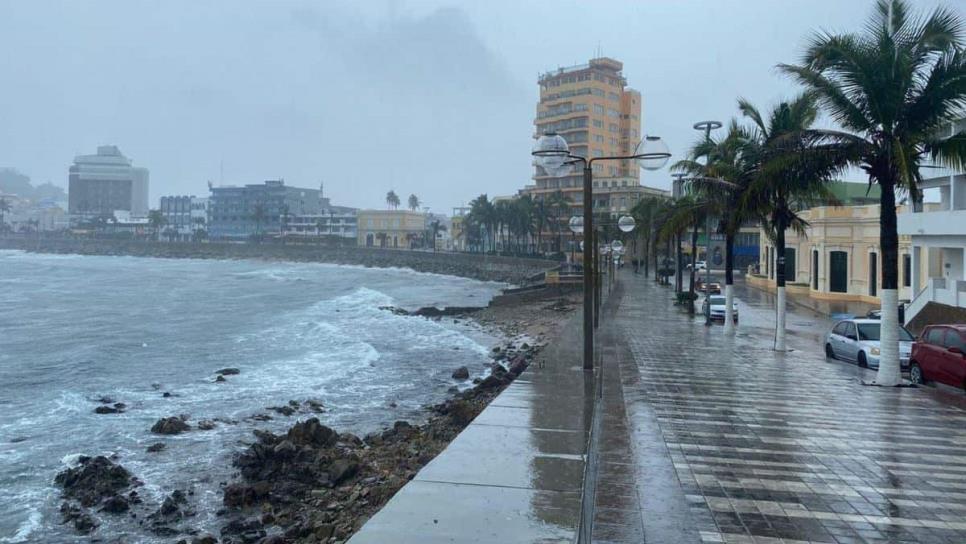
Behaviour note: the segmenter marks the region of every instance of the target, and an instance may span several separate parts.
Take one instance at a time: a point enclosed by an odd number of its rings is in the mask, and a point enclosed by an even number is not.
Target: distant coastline
[[[205,259],[259,259],[276,261],[313,262],[361,266],[379,268],[406,268],[421,272],[456,276],[486,281],[495,281],[524,286],[530,278],[556,266],[556,261],[519,257],[509,257],[466,253],[434,252],[414,250],[319,246],[315,245],[284,245],[276,243],[255,244],[214,242],[210,243],[152,242],[117,240],[70,238],[44,238],[14,236],[0,238],[0,249],[12,249],[39,253]]]

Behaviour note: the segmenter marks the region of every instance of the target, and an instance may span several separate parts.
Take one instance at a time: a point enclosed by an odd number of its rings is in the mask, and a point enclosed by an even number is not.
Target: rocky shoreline
[[[381,268],[406,268],[421,272],[456,276],[486,281],[494,281],[524,286],[533,278],[558,265],[556,261],[532,258],[445,252],[436,253],[418,250],[366,248],[367,247],[268,243],[261,244],[213,242],[209,243],[167,242],[156,242],[58,237],[54,238],[31,238],[20,236],[0,236],[0,249],[11,249],[38,253],[169,258],[212,259],[256,259],[276,261],[313,262]]]
[[[455,384],[462,383],[471,375],[465,367],[454,369],[452,398],[426,409],[427,418],[421,422],[396,421],[392,427],[361,437],[326,427],[321,403],[275,407],[292,414],[303,408],[311,417],[300,420],[282,434],[255,429],[251,443],[231,461],[238,477],[222,485],[222,507],[217,513],[221,520],[219,534],[203,534],[192,526],[194,497],[192,490],[175,490],[159,504],[148,504],[137,491],[142,484],[116,457],[80,457],[75,465],[59,473],[54,482],[63,489],[60,512],[64,523],[95,539],[110,536],[97,532],[103,517],[129,516],[147,532],[185,544],[266,544],[299,543],[312,544],[344,542],[430,461],[537,357],[542,347],[555,336],[565,316],[577,306],[573,296],[531,292],[525,296],[507,297],[466,317],[511,339],[492,349],[489,374],[474,380],[472,387],[460,391]],[[184,416],[173,416],[159,420],[149,431],[158,434],[177,434],[192,429]],[[104,397],[102,405],[123,410],[123,404]],[[443,319],[442,315],[462,317],[458,313],[442,312],[424,319]],[[239,369],[223,369],[217,376],[234,375]],[[204,431],[203,421],[195,426]]]

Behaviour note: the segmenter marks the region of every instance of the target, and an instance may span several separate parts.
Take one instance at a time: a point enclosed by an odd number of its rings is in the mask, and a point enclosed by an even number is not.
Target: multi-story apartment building
[[[901,237],[910,237],[911,250],[907,253],[900,252],[900,288],[907,291],[911,300],[905,315],[907,322],[915,321],[912,328],[917,329],[928,321],[966,321],[966,173],[943,168],[931,167],[923,170],[921,187],[926,194],[933,193],[931,200],[939,201],[908,209],[898,216],[898,231]],[[948,137],[966,129],[966,120],[961,120],[948,126]],[[911,271],[902,278],[902,270]]]
[[[332,205],[329,198],[321,198],[320,211],[314,214],[294,215],[285,218],[283,225],[283,234],[287,237],[335,237],[350,240],[354,243],[357,237],[357,209],[349,207]]]
[[[320,209],[320,190],[285,186],[284,180],[268,180],[261,184],[250,184],[240,187],[234,186],[212,187],[209,205],[209,237],[213,239],[243,239],[256,234],[269,235],[280,235],[284,217],[318,214]]]
[[[207,230],[208,198],[199,197],[193,196],[161,196],[159,210],[165,219],[165,232],[170,232],[179,239],[188,240],[197,230]]]
[[[147,169],[132,166],[132,161],[123,155],[115,145],[99,146],[95,155],[78,155],[69,169],[68,182],[68,212],[73,223],[100,217],[107,218],[114,216],[114,211],[128,211],[132,217],[145,217],[148,212],[148,195],[149,173]]]
[[[467,251],[469,248],[466,232],[466,219],[471,207],[461,206],[453,208],[451,219],[450,233],[450,237],[452,245],[451,249],[455,251]]]
[[[623,63],[609,58],[595,58],[586,64],[557,69],[539,76],[540,94],[535,121],[535,137],[551,131],[559,134],[567,141],[572,153],[586,157],[594,157],[632,154],[641,138],[641,114],[642,100],[639,92],[627,87],[627,82],[622,73]],[[566,175],[558,177],[548,175],[541,167],[535,164],[533,183],[520,192],[538,198],[559,190],[578,208],[583,207],[582,174],[577,168]],[[634,160],[594,164],[594,177],[601,183],[612,180],[626,181],[629,187],[640,186],[640,170]]]

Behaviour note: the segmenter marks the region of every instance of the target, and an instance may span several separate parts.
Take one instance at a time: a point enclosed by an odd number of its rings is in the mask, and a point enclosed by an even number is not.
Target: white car
[[[707,265],[706,261],[696,261],[694,264],[694,269],[697,270],[705,270],[707,269]],[[689,263],[686,267],[690,270],[693,266]]]
[[[705,316],[710,315],[711,321],[720,321],[724,322],[726,315],[726,297],[723,295],[711,295],[705,298],[701,308]],[[732,304],[733,314],[733,322],[738,323],[738,305],[737,300],[733,298]]]
[[[880,355],[880,343],[881,321],[877,319],[862,319],[858,318],[844,320],[837,323],[826,336],[825,349],[827,357],[831,359],[839,359],[856,362],[859,366],[877,369],[879,365]],[[912,345],[914,338],[906,329],[900,326],[899,333],[900,364],[903,371],[908,371]]]

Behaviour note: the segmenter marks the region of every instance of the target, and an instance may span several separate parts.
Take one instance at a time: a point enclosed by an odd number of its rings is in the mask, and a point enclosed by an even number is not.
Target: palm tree
[[[9,202],[4,198],[0,198],[0,232],[4,231],[5,227],[4,214],[11,211],[11,207]]]
[[[470,211],[467,218],[467,223],[474,225],[476,229],[485,229],[491,238],[491,250],[495,244],[495,234],[496,216],[494,206],[488,199],[487,194],[482,194],[478,197],[470,202]],[[481,236],[482,245],[481,250],[485,252],[486,238]]]
[[[417,211],[421,205],[420,199],[414,194],[411,194],[408,198],[408,206],[411,211]]]
[[[439,232],[443,232],[447,230],[446,226],[439,221],[438,219],[434,219],[429,226],[432,233],[432,237],[433,251],[435,254],[437,251],[436,242]]]
[[[400,199],[394,190],[389,190],[386,195],[386,200],[387,206],[391,209],[397,209],[400,204]]]
[[[940,135],[940,128],[963,115],[966,104],[966,56],[963,32],[966,21],[947,9],[938,8],[925,18],[913,16],[905,0],[879,0],[862,34],[831,35],[822,33],[814,36],[799,65],[781,64],[779,68],[802,84],[817,96],[823,109],[849,133],[825,131],[823,143],[845,155],[851,165],[860,167],[868,174],[869,183],[880,184],[880,242],[882,254],[882,327],[881,356],[876,382],[881,385],[897,385],[901,380],[898,345],[898,240],[896,207],[896,190],[907,190],[915,206],[920,200],[920,168],[927,158],[941,165],[962,169],[966,164],[966,130],[944,139]]]
[[[550,213],[546,202],[543,198],[539,198],[534,201],[533,208],[533,225],[536,236],[536,253],[542,253],[543,249],[542,244],[542,235],[550,218]]]
[[[687,159],[678,162],[674,168],[691,176],[688,180],[689,185],[711,202],[716,204],[713,215],[718,218],[717,232],[723,234],[725,239],[725,300],[726,312],[724,326],[726,332],[734,332],[733,311],[733,293],[734,243],[741,226],[747,221],[758,215],[758,210],[743,205],[745,196],[756,175],[758,154],[751,132],[740,125],[737,120],[732,119],[726,135],[720,139],[702,139],[693,146]]]
[[[548,197],[547,204],[550,210],[552,219],[551,224],[552,232],[557,235],[556,242],[556,252],[562,251],[562,235],[564,226],[569,220],[571,212],[571,203],[570,198],[561,191],[557,190]]]
[[[800,217],[799,211],[822,202],[835,201],[827,189],[834,175],[842,170],[843,162],[839,155],[822,146],[816,145],[815,132],[811,127],[817,116],[816,100],[812,94],[807,93],[787,102],[782,102],[772,109],[767,120],[755,106],[741,98],[738,102],[741,113],[753,122],[753,128],[742,152],[749,165],[753,178],[743,192],[742,205],[747,214],[761,217],[766,234],[774,243],[776,257],[775,262],[777,313],[774,350],[785,351],[786,286],[785,238],[788,228],[803,236],[808,223]]]
[[[636,225],[635,231],[643,246],[640,253],[643,258],[644,272],[644,276],[647,277],[649,273],[649,258],[651,254],[651,248],[652,242],[656,242],[656,231],[655,227],[658,220],[658,215],[661,199],[654,197],[645,197],[638,201],[630,210],[630,215],[635,219]]]
[[[695,315],[695,274],[696,270],[698,229],[705,221],[708,213],[716,204],[712,201],[708,201],[703,196],[690,192],[672,202],[669,206],[659,233],[660,237],[667,237],[691,228],[691,266],[688,293],[688,314]]]
[[[156,241],[159,237],[160,229],[168,222],[160,210],[150,210],[148,216],[148,222],[154,232],[154,238]],[[102,217],[98,219],[105,219]]]
[[[265,205],[259,203],[254,205],[252,213],[251,218],[256,224],[256,237],[260,236],[261,232],[261,225],[268,217]]]

